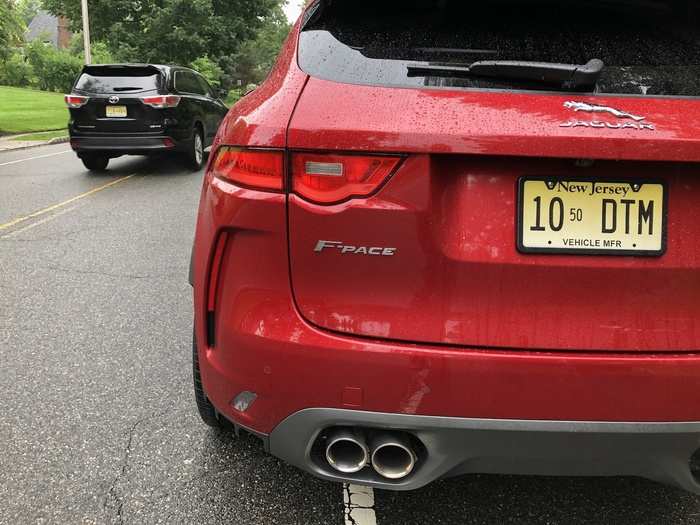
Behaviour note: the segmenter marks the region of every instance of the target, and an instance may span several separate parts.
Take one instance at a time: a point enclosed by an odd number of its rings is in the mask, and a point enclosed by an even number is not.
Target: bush
[[[24,55],[20,51],[16,51],[4,62],[0,62],[0,84],[18,87],[27,87],[32,85],[34,78],[33,68],[29,63]]]
[[[242,88],[235,88],[230,90],[228,95],[224,101],[229,107],[232,106],[241,99],[244,93],[245,89],[241,87]]]
[[[94,42],[91,46],[92,64],[107,64],[114,63],[115,59],[105,43],[101,42]],[[81,57],[83,56],[82,49],[81,51]]]
[[[100,41],[91,43],[91,55],[93,64],[109,64],[115,62],[114,56],[110,51],[105,43]],[[68,49],[71,55],[79,57],[84,60],[84,50],[83,33],[79,32],[73,35]]]
[[[69,92],[74,82],[82,68],[83,62],[81,58],[66,51],[56,49],[36,39],[26,46],[26,54],[29,62],[37,79],[36,85],[39,89],[48,91]]]
[[[219,88],[221,85],[221,78],[223,74],[222,68],[207,56],[203,56],[193,61],[190,65],[191,68],[198,72],[215,88]]]

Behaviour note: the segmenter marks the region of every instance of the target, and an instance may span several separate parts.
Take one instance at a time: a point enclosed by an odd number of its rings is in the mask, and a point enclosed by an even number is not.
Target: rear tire
[[[82,162],[87,169],[91,171],[105,171],[109,163],[109,157],[102,155],[90,155],[81,157]]]
[[[198,171],[204,166],[204,140],[202,128],[199,126],[195,126],[192,139],[190,142],[187,154],[187,165],[194,171]]]
[[[195,398],[200,417],[205,424],[211,427],[220,429],[224,426],[221,421],[216,410],[205,394],[202,384],[199,363],[198,351],[195,334],[193,332],[193,340],[192,344],[193,354],[193,368],[194,390]]]

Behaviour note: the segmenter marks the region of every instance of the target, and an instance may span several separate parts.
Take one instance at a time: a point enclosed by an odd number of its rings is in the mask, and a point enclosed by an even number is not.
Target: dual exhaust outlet
[[[364,434],[360,430],[339,428],[330,432],[327,439],[325,455],[327,461],[332,468],[344,474],[355,474],[370,464],[381,477],[392,480],[398,480],[406,477],[412,472],[416,464],[417,456],[409,440],[402,435],[389,432],[382,432],[371,436],[369,440],[365,440]]]

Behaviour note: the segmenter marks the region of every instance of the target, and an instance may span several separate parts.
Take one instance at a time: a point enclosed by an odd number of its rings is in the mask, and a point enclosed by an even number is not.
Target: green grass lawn
[[[64,102],[63,94],[28,89],[0,86],[0,133],[5,134],[52,130],[66,129],[69,118],[69,114]]]

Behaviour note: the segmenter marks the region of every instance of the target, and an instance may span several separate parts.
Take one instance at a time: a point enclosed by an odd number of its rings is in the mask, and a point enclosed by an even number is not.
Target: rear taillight
[[[282,191],[284,187],[284,152],[273,150],[248,150],[224,146],[218,149],[216,156],[211,169],[213,176],[233,183],[239,186],[267,191]]]
[[[142,97],[141,99],[144,104],[152,107],[157,109],[176,108],[180,102],[181,97],[176,95],[168,95],[166,96],[156,96]]]
[[[65,95],[64,99],[66,104],[70,108],[74,109],[81,108],[89,102],[89,97],[82,96],[76,95]]]
[[[291,183],[293,192],[310,201],[321,204],[334,204],[353,198],[367,197],[377,191],[395,172],[403,158],[398,156],[339,154],[324,154],[297,152],[290,155]],[[222,145],[218,150],[211,166],[211,172],[214,177],[248,188],[266,191],[283,191],[285,187],[285,157],[283,152],[278,150],[246,149]]]
[[[366,197],[377,191],[380,187],[395,171],[402,159],[396,156],[379,156],[297,153],[293,153],[291,163],[293,192],[308,200],[322,204],[338,203],[354,197]]]

